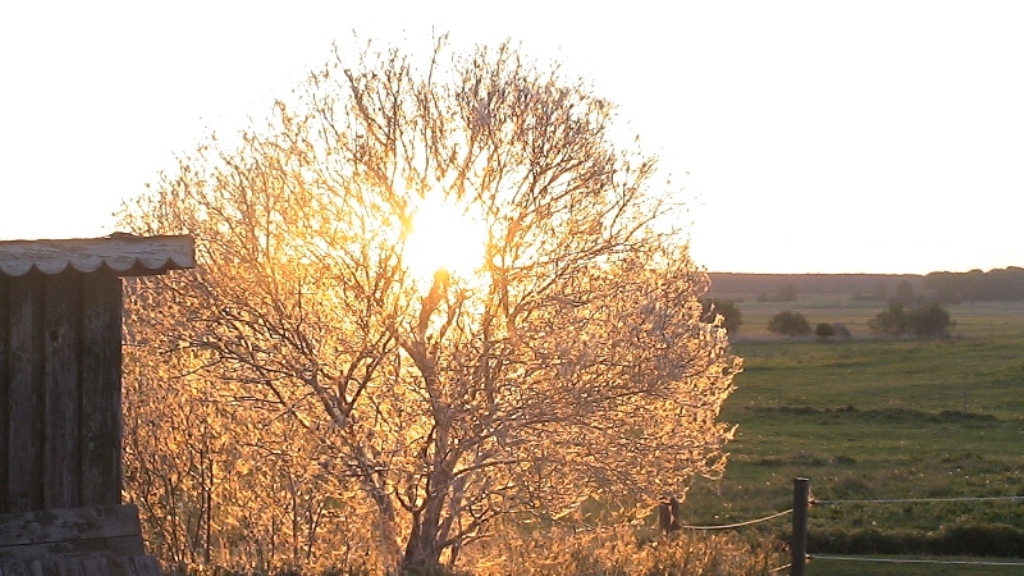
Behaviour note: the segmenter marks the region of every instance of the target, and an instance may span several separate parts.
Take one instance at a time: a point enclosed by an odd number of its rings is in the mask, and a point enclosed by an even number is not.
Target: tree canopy
[[[948,336],[950,327],[954,325],[949,313],[940,303],[933,303],[917,305],[908,308],[899,303],[892,303],[888,309],[881,312],[869,321],[869,328],[876,334],[899,336],[912,332],[917,338],[935,338]]]
[[[806,335],[811,333],[811,327],[809,322],[801,313],[787,310],[776,314],[769,321],[767,327],[770,332],[777,334],[788,336],[799,336]]]
[[[655,180],[655,159],[611,136],[614,107],[553,67],[535,65],[509,44],[452,55],[442,39],[422,63],[397,49],[368,50],[352,60],[339,55],[275,108],[270,119],[235,138],[210,137],[121,215],[126,227],[139,234],[190,233],[196,237],[201,273],[146,280],[155,286],[130,298],[129,434],[173,438],[189,418],[160,419],[160,411],[193,399],[207,431],[205,459],[220,458],[195,505],[205,509],[205,542],[237,538],[265,554],[270,527],[257,534],[259,507],[297,506],[294,525],[277,528],[297,544],[281,555],[314,556],[319,514],[335,511],[356,523],[382,564],[410,569],[455,562],[465,546],[498,531],[505,520],[531,518],[567,522],[585,499],[598,499],[612,517],[635,518],[663,494],[683,495],[692,476],[720,476],[732,427],[716,420],[740,364],[729,352],[725,329],[702,320],[701,297],[708,281],[688,256],[685,237],[674,229],[674,189]],[[154,458],[162,444],[131,437],[129,478],[174,477],[172,456]],[[191,523],[174,534],[171,495],[157,485],[150,494],[132,482],[139,495],[172,512],[153,520],[166,539],[188,540]],[[475,231],[479,236],[438,243],[422,233],[435,206],[455,216],[437,235]],[[225,500],[233,482],[244,482],[250,510]],[[274,469],[267,479],[247,475],[257,461]],[[464,246],[479,249],[457,263]],[[236,472],[213,478],[225,466]]]

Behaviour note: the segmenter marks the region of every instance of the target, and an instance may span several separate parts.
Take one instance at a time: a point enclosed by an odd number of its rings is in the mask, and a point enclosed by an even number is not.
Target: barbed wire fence
[[[925,559],[815,554],[808,553],[807,541],[810,508],[817,506],[856,505],[882,505],[886,504],[1024,502],[1024,496],[953,497],[949,498],[888,498],[866,499],[815,499],[811,495],[809,478],[794,478],[793,493],[793,507],[753,519],[721,525],[690,525],[681,523],[679,519],[679,502],[675,497],[659,501],[658,520],[662,533],[666,534],[676,531],[692,531],[696,532],[734,530],[759,525],[792,514],[792,535],[789,544],[791,562],[787,564],[768,569],[769,573],[778,573],[788,569],[790,576],[805,576],[808,562],[817,560],[847,562],[870,563],[992,567],[1024,567],[1024,561],[960,560]]]
[[[952,560],[896,558],[884,558],[865,556],[845,556],[808,553],[807,546],[808,520],[810,509],[814,506],[825,506],[846,504],[861,505],[877,505],[919,503],[988,502],[1011,501],[1024,502],[1024,496],[929,498],[830,499],[814,499],[811,495],[809,478],[794,478],[793,499],[793,531],[790,543],[791,553],[790,576],[804,576],[806,564],[810,561],[815,560],[897,564],[926,564],[933,565],[966,566],[1024,567],[1024,562],[972,560]]]
[[[679,520],[679,501],[674,497],[670,497],[659,502],[658,515],[659,525],[663,534],[667,534],[676,531],[709,532],[732,530],[751,527],[766,523],[794,513],[796,509],[790,508],[757,518],[743,521],[720,525],[694,525],[682,524]],[[769,569],[768,572],[773,574],[791,568],[791,563]]]

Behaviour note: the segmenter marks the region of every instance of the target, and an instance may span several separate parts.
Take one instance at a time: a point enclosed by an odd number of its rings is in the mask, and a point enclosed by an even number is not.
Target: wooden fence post
[[[659,524],[663,535],[680,529],[679,516],[679,502],[674,496],[669,498],[663,499],[659,502]]]
[[[794,479],[793,500],[793,525],[792,538],[790,543],[791,551],[791,576],[804,576],[807,553],[807,518],[809,503],[809,486],[810,480],[807,478],[799,477]]]

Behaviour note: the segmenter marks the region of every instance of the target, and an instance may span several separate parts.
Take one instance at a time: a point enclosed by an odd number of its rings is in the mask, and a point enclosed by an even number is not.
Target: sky
[[[0,9],[0,239],[92,237],[114,232],[113,213],[212,131],[230,134],[267,115],[274,97],[285,97],[312,70],[330,58],[332,41],[351,45],[352,35],[429,50],[432,31],[449,33],[455,47],[513,39],[531,59],[560,62],[567,73],[588,79],[596,94],[619,104],[618,121],[652,154],[690,207],[685,224],[696,263],[711,271],[782,273],[920,273],[1024,266],[1024,87],[1024,3],[1013,1],[783,1],[571,2],[523,0],[506,4],[446,0],[349,2],[188,0],[132,2],[97,0],[89,2],[5,2]]]

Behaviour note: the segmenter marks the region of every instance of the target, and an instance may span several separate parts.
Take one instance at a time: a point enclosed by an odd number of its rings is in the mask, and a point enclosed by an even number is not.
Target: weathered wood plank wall
[[[122,306],[123,296],[121,279],[113,274],[90,274],[83,279],[83,334],[88,336],[82,341],[81,356],[81,380],[88,391],[82,397],[81,446],[84,464],[81,496],[82,504],[88,506],[120,503],[122,488],[122,393],[121,386],[122,364]],[[103,337],[94,337],[90,335],[107,335]]]
[[[9,422],[9,338],[10,310],[8,294],[9,278],[0,274],[0,422]],[[10,466],[9,455],[9,439],[6,428],[0,428],[0,495],[8,495],[9,475]],[[0,512],[5,512],[4,504],[0,504]]]
[[[155,558],[145,555],[136,507],[120,505],[122,486],[121,441],[121,364],[122,276],[147,275],[195,267],[194,244],[190,236],[18,241],[0,241],[0,576],[59,574],[86,576],[159,576],[161,570]]]
[[[0,428],[0,432],[10,439],[8,446],[8,492],[0,501],[0,510],[12,512],[41,509],[43,505],[42,482],[43,438],[42,383],[43,362],[42,347],[43,274],[30,274],[19,278],[8,280],[9,322],[8,334],[9,344],[8,410],[7,419]]]
[[[0,561],[0,576],[47,576],[51,575],[72,576],[159,576],[163,574],[156,560],[151,556],[120,557],[112,556],[101,557],[93,556],[83,557],[50,557],[41,559]]]
[[[24,560],[63,555],[91,555],[140,556],[145,554],[137,508],[132,505],[110,506],[38,511],[16,514],[0,514],[0,561]]]
[[[0,513],[119,504],[122,485],[121,474],[121,279],[112,271],[98,271],[87,274],[69,270],[52,276],[33,271],[19,277],[0,277],[0,461],[4,468],[0,484]]]
[[[43,327],[42,342],[44,363],[43,370],[42,395],[44,408],[43,467],[43,507],[47,509],[79,507],[78,491],[81,471],[81,455],[78,451],[81,389],[79,382],[81,327],[81,274],[66,273],[44,277]]]

